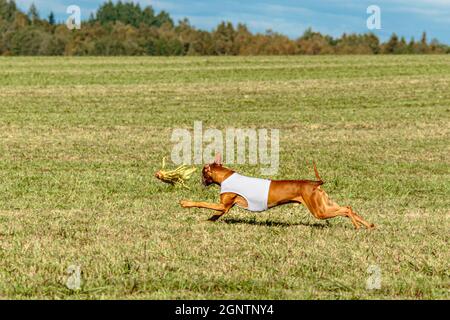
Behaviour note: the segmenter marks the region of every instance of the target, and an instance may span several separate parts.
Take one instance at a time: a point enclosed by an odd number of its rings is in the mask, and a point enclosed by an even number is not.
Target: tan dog
[[[268,190],[267,203],[267,208],[271,208],[280,205],[288,203],[301,203],[306,206],[316,219],[329,219],[339,216],[343,216],[349,218],[357,230],[361,224],[369,229],[374,228],[374,225],[367,222],[360,216],[349,206],[343,207],[330,200],[327,194],[319,187],[324,183],[320,177],[315,164],[314,169],[317,181],[309,180],[274,180],[270,181],[270,186]],[[182,201],[180,203],[182,207],[187,208],[194,207],[211,209],[218,212],[208,220],[215,221],[230,210],[236,204],[243,208],[248,209],[248,201],[240,194],[232,192],[226,192],[220,194],[220,203],[217,204],[204,202]],[[236,172],[223,166],[221,162],[221,156],[217,153],[214,163],[205,165],[202,171],[203,184],[206,186],[213,184],[221,185],[224,181]]]

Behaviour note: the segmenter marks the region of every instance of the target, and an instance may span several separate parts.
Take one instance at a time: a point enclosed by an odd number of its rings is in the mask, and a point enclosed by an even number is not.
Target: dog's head
[[[221,155],[218,152],[216,155],[213,163],[207,164],[203,167],[202,172],[202,182],[204,186],[208,186],[216,182],[214,179],[214,171],[222,167]]]

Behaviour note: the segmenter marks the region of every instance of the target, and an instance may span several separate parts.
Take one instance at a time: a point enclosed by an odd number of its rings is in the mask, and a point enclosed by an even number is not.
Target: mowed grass
[[[233,57],[165,58],[0,58],[0,298],[117,299],[448,299],[450,286],[449,262],[450,160],[450,59],[446,56]],[[216,223],[206,222],[212,213],[204,209],[182,209],[177,202],[182,199],[218,202],[218,187],[204,188],[200,185],[199,169],[189,183],[191,190],[172,188],[156,180],[152,175],[160,166],[162,158],[172,152],[171,132],[177,128],[193,129],[194,121],[203,121],[203,128],[264,128],[280,130],[280,167],[276,179],[314,178],[311,160],[316,161],[328,194],[341,205],[350,205],[366,219],[376,224],[377,229],[355,231],[347,218],[336,218],[328,222],[315,220],[303,206],[286,205],[261,213],[252,213],[236,208]],[[72,290],[66,287],[70,265],[79,265],[82,273],[81,290]],[[381,290],[366,290],[370,266],[380,267]],[[235,166],[242,174],[259,176],[261,167],[247,164]]]

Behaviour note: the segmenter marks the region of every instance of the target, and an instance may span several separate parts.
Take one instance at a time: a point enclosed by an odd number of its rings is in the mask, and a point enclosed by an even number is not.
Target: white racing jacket
[[[241,196],[247,200],[248,206],[247,210],[252,211],[264,211],[268,209],[268,197],[271,180],[265,179],[254,178],[241,175],[237,173],[234,173],[226,179],[221,183],[221,194],[226,193],[235,193]]]

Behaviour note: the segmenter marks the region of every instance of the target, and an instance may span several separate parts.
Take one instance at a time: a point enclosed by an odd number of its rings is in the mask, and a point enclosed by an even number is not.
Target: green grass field
[[[238,57],[162,58],[0,58],[0,298],[118,299],[248,299],[448,299],[450,287],[449,261],[450,161],[450,60],[448,56]],[[170,141],[172,130],[179,127],[192,130],[194,121],[203,121],[203,128],[275,128],[280,130],[280,167],[276,179],[314,178],[312,160],[316,161],[328,194],[341,205],[350,205],[366,219],[376,224],[377,229],[355,231],[347,218],[336,218],[328,222],[315,220],[303,206],[286,205],[261,213],[252,213],[236,208],[216,223],[206,222],[212,213],[204,209],[183,209],[177,204],[180,199],[218,201],[218,187],[203,189],[198,171],[189,183],[191,190],[172,188],[154,179],[153,174],[160,167],[162,156],[170,156],[173,145]],[[70,290],[66,285],[69,265],[79,265],[82,273],[81,290]],[[369,266],[378,266],[381,271],[381,290],[366,290]],[[247,164],[234,166],[243,174],[259,176],[259,167]]]

